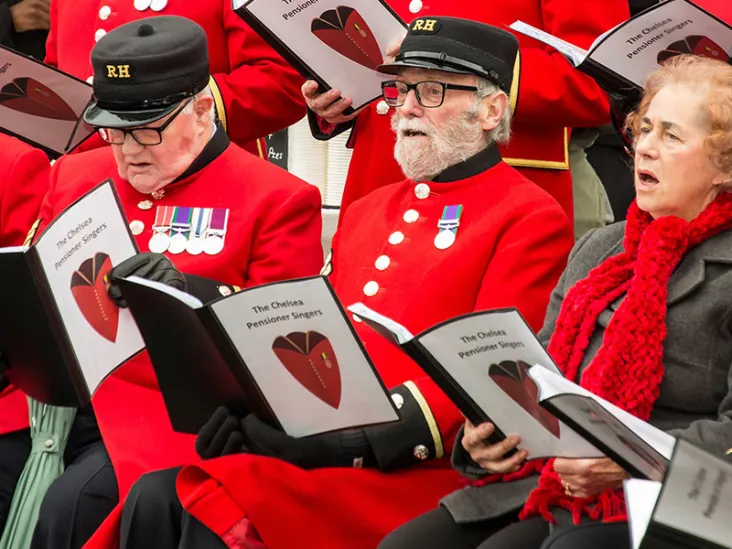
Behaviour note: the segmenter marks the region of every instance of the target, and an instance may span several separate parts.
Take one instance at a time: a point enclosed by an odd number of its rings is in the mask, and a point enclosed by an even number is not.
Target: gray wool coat
[[[674,435],[681,436],[713,453],[722,455],[732,447],[732,229],[707,240],[695,248],[680,262],[668,284],[667,338],[664,344],[664,376],[650,420],[651,424]],[[577,242],[571,252],[568,265],[551,297],[544,325],[538,337],[546,346],[553,332],[562,302],[569,288],[605,259],[622,252],[625,222],[590,231]],[[530,492],[536,486],[538,475],[511,483],[500,483],[477,488],[469,487],[446,496],[441,503],[458,523],[474,522],[493,518],[522,507]],[[581,368],[587,367],[601,346],[604,333],[613,314],[623,300],[623,295],[598,316],[596,328],[586,352]],[[478,479],[485,475],[462,449],[459,434],[453,455],[453,466],[467,478]]]

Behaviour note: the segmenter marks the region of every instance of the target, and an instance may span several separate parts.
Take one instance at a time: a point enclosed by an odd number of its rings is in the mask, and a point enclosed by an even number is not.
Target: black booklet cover
[[[6,47],[0,45],[0,131],[14,136],[46,152],[54,159],[76,147],[95,132],[81,117],[92,96],[91,85],[57,69]]]
[[[383,63],[385,49],[406,33],[406,25],[384,0],[349,0],[346,6],[342,0],[312,0],[275,2],[270,0],[233,0],[233,8],[238,15],[305,77],[318,81],[323,92],[336,87],[345,96],[353,99],[353,105],[345,112],[348,114],[381,96],[381,82],[393,77],[376,72],[376,68]]]
[[[31,247],[0,248],[0,270],[3,274],[3,283],[0,287],[0,348],[9,365],[6,374],[10,382],[30,396],[44,403],[62,406],[79,406],[85,404],[104,378],[119,365],[142,349],[142,341],[130,313],[119,309],[107,295],[105,277],[112,267],[138,252],[112,182],[108,180],[86,194],[54,219]]]
[[[398,420],[398,413],[380,378],[352,328],[326,278],[318,277],[286,281],[250,288],[206,304],[187,294],[157,283],[131,277],[119,283],[142,334],[156,374],[173,428],[179,432],[197,433],[218,406],[227,405],[239,412],[251,411],[261,419],[295,437]]]

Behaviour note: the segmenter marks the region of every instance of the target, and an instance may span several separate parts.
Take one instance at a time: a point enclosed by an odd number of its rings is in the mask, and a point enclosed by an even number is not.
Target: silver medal
[[[194,237],[187,241],[186,249],[187,253],[191,255],[199,255],[204,252],[204,247],[205,243],[204,239]]]
[[[186,250],[187,240],[186,236],[182,233],[177,233],[170,238],[168,250],[172,254],[179,254]]]
[[[204,252],[209,255],[216,255],[222,251],[224,246],[224,241],[222,237],[216,236],[211,236],[206,238],[204,245]]]
[[[454,232],[450,230],[443,230],[438,233],[434,240],[434,244],[437,249],[444,250],[452,246],[456,239],[456,236]]]
[[[167,251],[170,243],[170,238],[166,233],[156,232],[152,237],[149,242],[148,246],[150,251],[154,253],[163,253]]]

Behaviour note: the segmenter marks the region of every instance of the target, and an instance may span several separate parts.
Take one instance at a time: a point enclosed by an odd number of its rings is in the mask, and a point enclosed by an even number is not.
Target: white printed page
[[[628,516],[632,547],[632,549],[640,549],[642,542],[651,520],[656,503],[662,487],[661,483],[653,481],[637,479],[630,479],[625,481],[623,486]]]
[[[349,305],[348,310],[355,314],[368,324],[380,334],[388,339],[393,339],[397,344],[401,345],[411,341],[414,337],[408,329],[397,322],[374,311],[361,302]]]
[[[394,77],[376,72],[376,67],[383,63],[384,50],[393,42],[407,33],[402,23],[378,0],[350,0],[346,6],[342,0],[254,0],[250,2],[235,1],[234,6],[251,13],[318,75],[332,87],[341,90],[342,95],[353,99],[353,107],[358,108],[381,95],[381,82]]]
[[[591,51],[589,57],[595,61],[609,68],[642,88],[646,78],[664,60],[679,54],[693,54],[706,56],[728,62],[732,53],[732,29],[704,12],[693,4],[685,0],[669,0],[658,7],[633,18],[609,36]]]
[[[653,518],[654,522],[726,548],[732,548],[732,468],[732,464],[699,448],[681,438],[669,468]]]
[[[39,238],[35,245],[65,328],[91,395],[107,375],[130,357],[144,348],[143,341],[129,310],[119,308],[107,295],[104,278],[113,267],[137,253],[126,220],[118,205],[111,183],[105,183],[74,204],[53,221]]]
[[[517,435],[521,437],[520,448],[528,451],[529,459],[552,456],[575,457],[596,457],[602,454],[538,404],[538,389],[528,374],[529,365],[540,364],[549,371],[558,372],[551,359],[526,323],[515,310],[502,311],[489,311],[450,321],[417,337],[418,341],[433,355],[446,371],[468,395],[506,435]],[[520,361],[512,365],[500,365],[504,361]]]
[[[575,67],[579,66],[585,59],[589,52],[566,41],[524,22],[519,20],[511,24],[510,28],[515,31],[535,39],[553,48],[568,58]]]
[[[399,418],[382,386],[323,277],[268,285],[247,290],[211,304],[211,308],[223,326],[285,431],[291,436],[301,437],[334,430],[393,421]]]

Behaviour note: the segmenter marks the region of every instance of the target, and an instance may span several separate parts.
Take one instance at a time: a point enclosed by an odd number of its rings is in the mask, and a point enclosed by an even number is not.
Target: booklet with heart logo
[[[91,99],[92,91],[91,85],[57,69],[6,47],[0,45],[0,131],[17,137],[45,151],[52,157],[57,157],[73,149],[94,133],[94,129],[82,121],[81,115]]]
[[[399,419],[395,406],[326,278],[316,277],[279,282],[250,288],[206,304],[192,296],[161,284],[134,277],[120,281],[123,294],[144,338],[174,430],[196,434],[218,406],[226,405],[242,414],[249,411],[292,436],[299,437],[361,426],[391,422]]]
[[[360,303],[347,307],[365,323],[410,356],[438,385],[472,423],[494,422],[496,431],[489,441],[496,443],[509,435],[521,436],[520,448],[528,451],[529,459],[558,456],[575,458],[609,456],[631,473],[641,478],[659,479],[673,450],[673,437],[634,417],[564,378],[531,329],[516,309],[502,309],[478,312],[450,319],[416,335],[411,334],[407,328]]]
[[[85,404],[104,379],[118,366],[143,349],[143,342],[130,312],[120,308],[108,297],[105,277],[114,266],[138,253],[112,181],[108,180],[91,190],[54,219],[30,247],[0,248],[0,268],[4,283],[0,288],[0,350],[9,362],[7,373],[9,381],[40,402],[63,406],[77,406]]]
[[[284,0],[276,2],[269,0],[233,0],[233,7],[237,14],[304,76],[317,81],[323,92],[336,87],[346,97],[353,99],[353,105],[345,112],[348,114],[381,96],[381,82],[393,77],[376,72],[377,67],[383,63],[385,49],[406,34],[406,25],[383,0]]]

